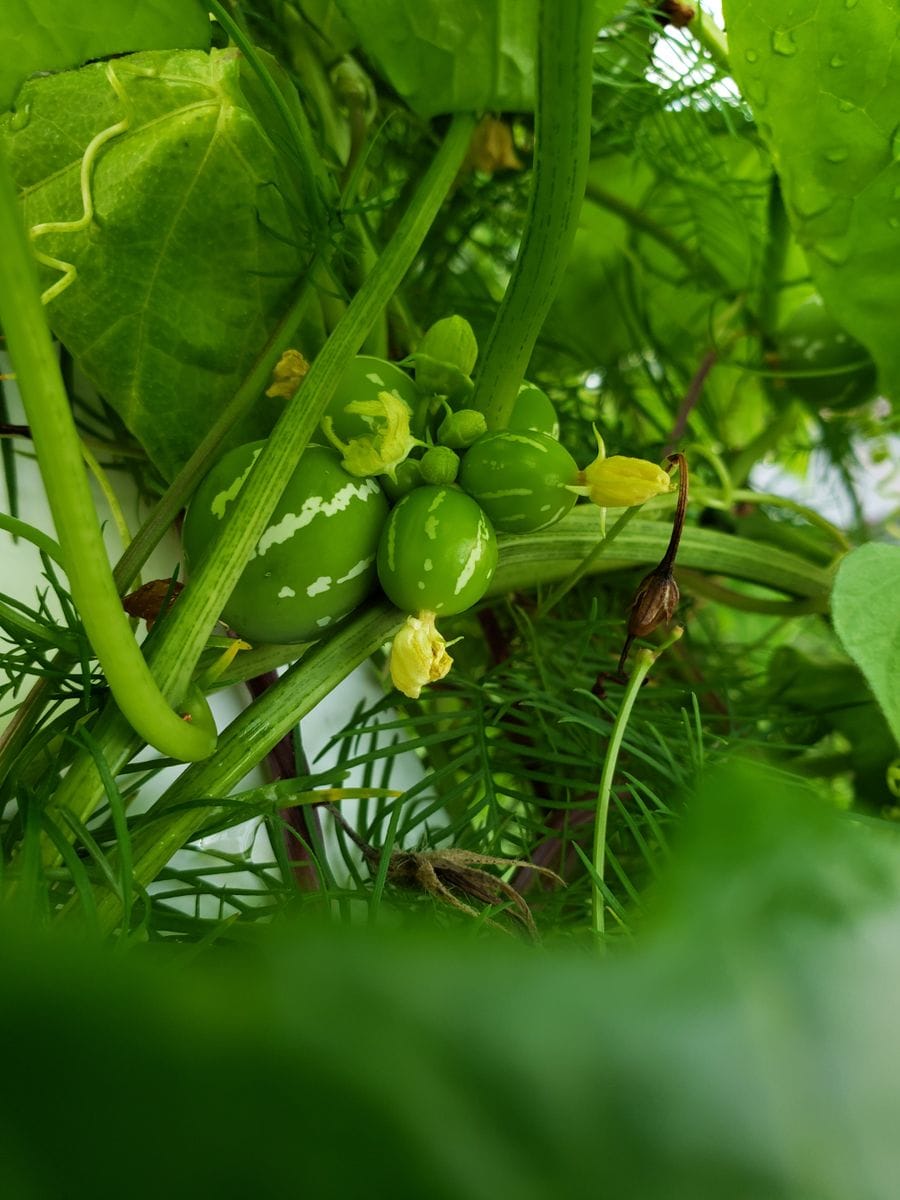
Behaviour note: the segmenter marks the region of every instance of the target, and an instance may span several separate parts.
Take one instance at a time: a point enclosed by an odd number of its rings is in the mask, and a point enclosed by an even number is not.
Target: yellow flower
[[[453,660],[447,652],[445,640],[435,627],[435,612],[423,611],[417,616],[408,616],[405,624],[393,640],[390,657],[390,673],[393,684],[402,693],[412,699],[417,699],[426,684],[445,678],[451,668]]]
[[[379,393],[377,399],[353,401],[345,406],[345,412],[361,416],[373,431],[371,436],[356,438],[344,443],[335,433],[332,418],[323,417],[322,426],[327,436],[343,456],[342,466],[351,474],[360,477],[384,474],[394,477],[395,470],[407,457],[414,446],[421,443],[410,432],[410,410],[405,401],[392,392],[384,391]]]
[[[595,429],[598,446],[598,457],[580,473],[578,492],[588,496],[591,501],[601,507],[628,507],[642,504],[652,497],[669,492],[672,488],[670,477],[665,470],[651,461],[623,456],[606,457],[604,444],[599,432]]]

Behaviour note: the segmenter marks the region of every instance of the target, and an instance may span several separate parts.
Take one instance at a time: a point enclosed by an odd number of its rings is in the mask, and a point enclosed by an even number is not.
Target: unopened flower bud
[[[670,478],[666,471],[651,461],[623,456],[614,456],[607,458],[599,458],[582,471],[580,481],[592,502],[602,507],[628,507],[643,504],[652,497],[669,492],[671,488]]]
[[[488,430],[484,414],[477,410],[464,408],[445,417],[437,431],[437,439],[441,445],[455,449],[464,449],[470,446]]]
[[[455,482],[459,471],[460,461],[455,451],[446,446],[434,446],[425,453],[420,461],[420,468],[423,481],[429,484],[446,486]]]
[[[431,326],[423,337],[416,351],[437,361],[453,365],[465,375],[470,375],[477,359],[478,349],[477,342],[471,326],[464,318],[456,315],[439,320]]]
[[[393,684],[402,693],[412,699],[418,699],[424,686],[445,677],[451,668],[453,660],[447,652],[445,640],[435,627],[435,612],[423,611],[417,616],[409,615],[403,627],[394,637],[390,654],[390,673]]]

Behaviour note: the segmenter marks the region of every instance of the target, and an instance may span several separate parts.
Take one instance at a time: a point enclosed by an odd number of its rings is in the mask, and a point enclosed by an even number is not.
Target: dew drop
[[[853,111],[855,107],[854,103],[848,100],[841,100],[838,104],[839,112],[846,113]]]
[[[845,0],[845,7],[847,10],[851,10],[855,8],[858,4],[858,0]]]
[[[891,228],[896,229],[900,228],[900,217],[893,216],[888,219],[888,223]]]
[[[838,164],[846,161],[849,156],[849,148],[841,146],[834,147],[826,151],[824,157],[829,163]]]
[[[745,51],[745,58],[748,63],[754,63],[758,61],[759,55],[757,51],[751,48]]]
[[[846,59],[839,54],[835,54],[830,60],[829,65],[833,68],[840,68],[846,65]]]
[[[896,185],[894,189],[891,197],[895,200],[900,200],[900,185]]]
[[[900,161],[900,125],[893,132],[891,140],[891,153],[894,161]]]
[[[795,55],[798,49],[796,41],[792,32],[788,30],[775,30],[772,35],[772,48],[775,53],[784,57],[791,57]]]
[[[12,131],[18,132],[24,129],[29,122],[31,114],[31,107],[30,103],[26,103],[22,108],[17,108],[10,120],[10,127]]]

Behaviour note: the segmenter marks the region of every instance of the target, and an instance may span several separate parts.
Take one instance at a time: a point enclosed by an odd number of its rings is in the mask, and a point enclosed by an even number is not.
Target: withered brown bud
[[[645,637],[658,627],[661,623],[670,621],[677,607],[680,597],[680,592],[671,570],[662,564],[644,578],[637,589],[630,613],[627,629],[630,638]]]
[[[660,25],[670,24],[675,27],[686,27],[694,18],[696,9],[680,0],[660,0],[653,15]]]

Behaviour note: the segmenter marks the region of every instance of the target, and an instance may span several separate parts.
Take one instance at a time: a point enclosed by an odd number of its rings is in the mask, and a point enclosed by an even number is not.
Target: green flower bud
[[[459,471],[460,461],[459,457],[453,450],[446,446],[434,446],[427,451],[420,461],[420,466],[422,478],[425,483],[437,485],[449,485],[455,481]]]
[[[461,409],[448,415],[442,422],[437,433],[437,440],[441,445],[455,449],[466,449],[487,431],[485,416],[479,411],[472,409]]]
[[[464,318],[455,315],[441,320],[430,327],[423,337],[417,349],[417,355],[421,354],[440,362],[454,366],[464,375],[470,375],[477,359],[478,348],[474,333],[470,325]]]
[[[423,392],[449,396],[457,400],[464,399],[472,394],[473,384],[469,377],[476,361],[478,349],[472,328],[464,318],[454,316],[437,321],[425,334],[414,355],[416,383]]]

